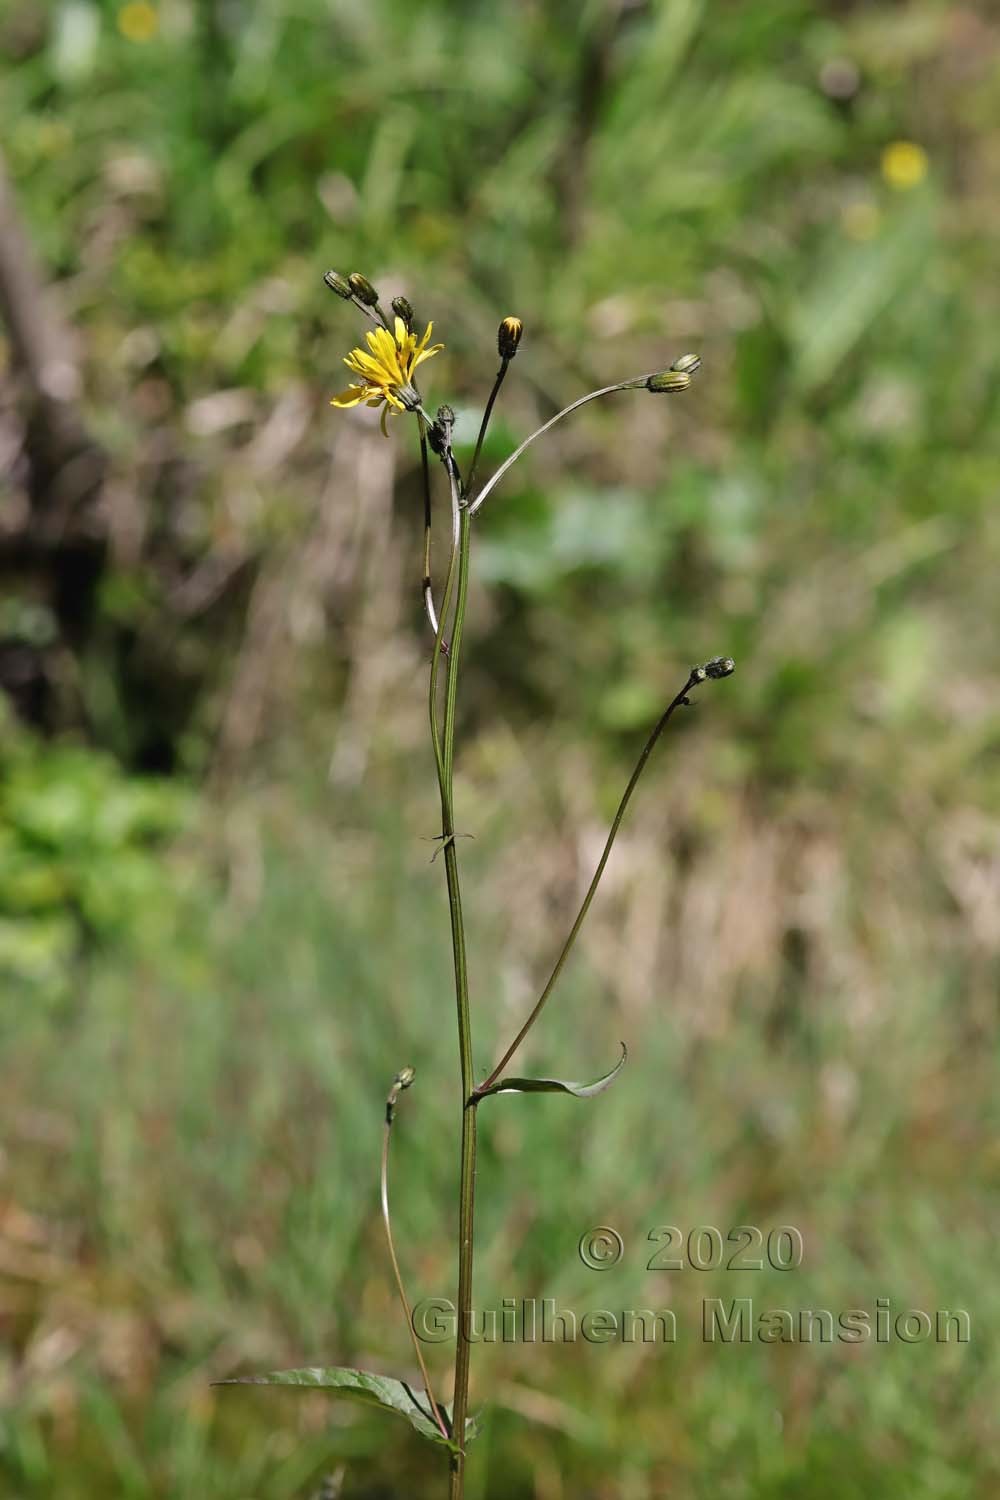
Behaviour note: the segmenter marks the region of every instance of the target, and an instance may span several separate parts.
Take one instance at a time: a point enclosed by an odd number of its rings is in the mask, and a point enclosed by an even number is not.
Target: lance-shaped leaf
[[[218,1381],[217,1385],[232,1384],[282,1386],[328,1390],[333,1394],[384,1408],[404,1417],[425,1438],[453,1449],[457,1446],[443,1437],[432,1417],[429,1401],[419,1399],[410,1386],[396,1379],[348,1367],[306,1367]],[[476,1435],[476,1421],[471,1418],[466,1423],[466,1442]],[[444,1407],[445,1420],[450,1424],[451,1410]]]
[[[578,1098],[590,1098],[604,1091],[615,1079],[627,1060],[627,1047],[621,1042],[622,1054],[617,1064],[609,1073],[590,1084],[552,1078],[505,1077],[487,1088],[477,1092],[477,1097],[510,1092],[528,1093],[535,1092],[565,1093]]]

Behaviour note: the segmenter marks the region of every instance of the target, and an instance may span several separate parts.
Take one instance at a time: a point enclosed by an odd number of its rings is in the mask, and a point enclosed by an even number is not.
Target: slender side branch
[[[460,496],[456,485],[451,483],[452,518],[452,546],[441,604],[430,674],[429,691],[430,728],[442,806],[442,833],[445,843],[454,840],[453,814],[451,786],[446,776],[438,704],[439,693],[438,688],[441,659],[450,657],[450,649],[445,651],[444,630],[451,608],[458,570],[460,518]],[[446,821],[451,827],[444,827]]]
[[[677,708],[688,703],[688,693],[708,676],[727,675],[732,669],[732,663],[726,658],[728,669],[725,673],[713,663],[692,669],[683,687],[672,700],[653,728],[643,748],[617,808],[604,848],[576,918],[541,994],[519,1031],[491,1073],[473,1092],[473,1099],[479,1099],[495,1083],[520,1047],[528,1033],[537,1020],[556,984],[586,917],[608,861],[616,837],[634,791],[656,744]]]
[[[572,402],[526,438],[496,471],[469,505],[470,516],[476,514],[504,474],[520,457],[530,445],[564,418],[587,403],[612,393],[629,389],[643,388],[649,376],[642,376],[595,390]]]
[[[380,1188],[382,1214],[389,1254],[398,1294],[405,1316],[415,1354],[423,1379],[434,1422],[447,1442],[450,1437],[447,1424],[441,1414],[434,1396],[429,1376],[413,1324],[412,1312],[405,1290],[393,1240],[388,1193],[388,1162],[391,1133],[399,1093],[412,1085],[415,1070],[408,1066],[398,1073],[387,1097],[381,1161]]]
[[[511,361],[509,357],[503,357],[484,411],[469,471],[467,486],[468,493],[472,494],[482,446],[487,432],[493,409]]]
[[[458,573],[455,615],[452,632],[452,642],[455,655],[458,650],[463,629],[468,587],[471,536],[468,510],[461,499],[461,480],[449,448],[445,455],[452,495],[453,511],[458,516]],[[456,716],[458,676],[457,663],[449,659],[449,668],[446,683],[444,729],[444,746],[445,772],[450,794],[452,794],[455,722]]]
[[[378,311],[362,302],[357,297],[353,297],[351,300],[358,309],[375,324],[382,327],[387,327],[384,316],[380,314]]]
[[[431,571],[432,512],[428,445],[424,420],[418,416],[424,503],[424,542],[422,588],[424,608],[432,631],[437,638],[439,631],[439,623],[434,604]],[[449,648],[447,641],[442,638],[439,648],[446,656]]]

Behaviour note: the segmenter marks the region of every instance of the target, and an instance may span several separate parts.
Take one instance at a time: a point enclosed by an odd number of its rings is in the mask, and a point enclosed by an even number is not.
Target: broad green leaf
[[[627,1060],[627,1047],[621,1042],[622,1055],[615,1067],[607,1074],[590,1084],[552,1078],[534,1078],[514,1077],[504,1078],[482,1092],[481,1096],[512,1092],[547,1092],[566,1093],[578,1098],[590,1098],[600,1093],[610,1086]]]
[[[376,1405],[403,1416],[422,1436],[450,1448],[457,1445],[444,1439],[433,1420],[426,1396],[419,1400],[409,1385],[396,1379],[349,1367],[305,1367],[213,1382],[218,1385],[234,1384],[280,1386],[329,1390],[333,1393],[371,1405]],[[466,1423],[466,1442],[474,1437],[478,1428],[474,1418],[469,1418]],[[450,1424],[450,1408],[444,1407],[443,1412],[446,1423]]]

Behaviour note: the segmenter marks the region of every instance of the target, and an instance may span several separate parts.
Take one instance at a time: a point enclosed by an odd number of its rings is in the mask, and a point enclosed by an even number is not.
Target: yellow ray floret
[[[361,378],[331,400],[331,404],[340,408],[352,407],[363,402],[374,408],[386,404],[382,423],[390,410],[399,411],[414,410],[420,400],[412,382],[417,367],[442,349],[443,343],[427,347],[434,325],[429,322],[421,340],[407,329],[403,319],[396,317],[394,334],[383,328],[376,328],[366,335],[368,351],[355,347],[344,361],[350,371]]]

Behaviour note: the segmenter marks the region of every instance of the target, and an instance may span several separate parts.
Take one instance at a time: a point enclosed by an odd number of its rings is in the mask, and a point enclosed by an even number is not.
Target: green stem
[[[425,612],[432,631],[437,639],[439,623],[434,604],[431,569],[432,511],[427,429],[425,418],[418,414],[424,506],[424,538],[422,592]],[[447,655],[448,643],[442,636],[434,649]],[[457,536],[453,541],[453,546],[457,544]]]
[[[510,362],[510,358],[503,358],[485,408],[467,479],[467,493],[472,495],[481,451],[491,417],[493,408],[506,375]]]
[[[468,593],[471,529],[468,511],[462,502],[460,480],[450,451],[444,456],[451,489],[453,516],[457,523],[457,540],[453,548],[440,613],[430,684],[430,719],[441,801],[442,829],[452,940],[461,1078],[462,1119],[460,1171],[459,1236],[457,1309],[458,1317],[452,1432],[459,1451],[451,1455],[450,1500],[463,1500],[465,1458],[464,1449],[471,1347],[469,1334],[472,1294],[476,1135],[476,1107],[473,1098],[473,1064],[467,963],[454,818],[453,795],[454,744],[459,662]],[[438,717],[438,684],[442,640],[454,590],[455,603],[449,648],[442,732]]]
[[[398,1074],[387,1099],[380,1173],[380,1197],[383,1221],[389,1255],[398,1294],[424,1384],[433,1419],[443,1438],[448,1439],[449,1433],[436,1401],[426,1365],[413,1323],[412,1312],[405,1288],[395,1248],[392,1230],[388,1188],[388,1163],[392,1126],[394,1122],[397,1097],[402,1089],[409,1087],[413,1077],[413,1070],[409,1067]]]
[[[461,1154],[459,1249],[458,1321],[453,1404],[452,1437],[461,1450],[452,1455],[449,1500],[462,1500],[464,1493],[465,1455],[464,1449],[468,1404],[471,1343],[469,1338],[472,1300],[474,1209],[476,1178],[476,1148],[477,1105],[475,1099],[467,1095],[463,1107]]]
[[[656,744],[677,708],[687,702],[687,693],[704,678],[693,671],[684,686],[672,700],[651,731],[620,801],[601,856],[576,918],[541,994],[518,1033],[488,1077],[474,1092],[474,1098],[478,1098],[496,1082],[515,1054],[539,1016],[557,982],[587,915],[610,855],[617,834],[636,786]]]
[[[638,389],[643,387],[648,376],[641,376],[600,388],[576,399],[528,436],[495,472],[483,487],[479,494],[472,499],[469,507],[470,515],[475,515],[508,469],[519,459],[529,446],[567,416],[589,402],[610,394],[629,389]]]
[[[438,686],[441,661],[448,658],[448,649],[443,635],[451,608],[458,568],[460,521],[460,499],[456,486],[452,483],[453,540],[436,633],[429,685],[429,703],[431,736],[442,804],[442,818],[453,822],[451,786],[446,774],[438,712]],[[443,831],[442,838],[448,840],[448,834]]]
[[[418,417],[424,506],[424,537],[423,570],[421,587],[425,611],[433,633],[437,635],[438,619],[434,608],[431,573],[431,551],[432,517],[428,447],[425,426],[422,418]]]
[[[471,1346],[469,1336],[472,1295],[474,1209],[476,1149],[476,1109],[471,1097],[474,1086],[468,980],[453,811],[454,736],[460,647],[463,633],[469,575],[470,521],[466,507],[460,509],[457,594],[448,661],[444,727],[444,770],[448,793],[447,816],[443,818],[446,869],[452,925],[461,1078],[462,1122],[460,1167],[458,1319],[453,1408],[453,1435],[459,1450],[452,1458],[450,1494],[453,1500],[460,1500],[464,1492],[465,1442]]]
[[[459,516],[458,549],[458,574],[457,593],[451,641],[449,647],[449,661],[446,685],[444,731],[444,748],[445,774],[450,794],[453,789],[454,737],[457,700],[458,665],[457,657],[463,631],[468,587],[471,526],[467,507],[461,506]]]

